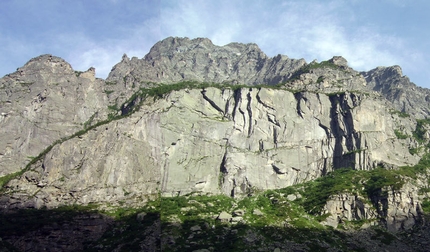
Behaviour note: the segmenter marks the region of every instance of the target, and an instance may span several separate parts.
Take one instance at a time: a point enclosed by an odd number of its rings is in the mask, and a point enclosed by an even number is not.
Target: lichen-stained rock
[[[90,124],[106,117],[108,103],[103,88],[104,80],[94,78],[94,69],[90,68],[86,73],[75,72],[69,64],[62,59],[51,55],[42,55],[31,60],[15,72],[0,79],[0,176],[15,172],[25,167],[29,160],[37,156],[47,147],[57,140],[70,135],[84,128],[85,124]]]
[[[392,130],[393,118],[385,104],[369,95],[356,93],[329,94],[306,92],[294,93],[290,91],[265,88],[220,89],[216,88],[177,90],[158,100],[147,99],[138,111],[128,116],[93,129],[82,135],[59,144],[46,154],[43,160],[35,165],[18,180],[11,181],[8,185],[13,198],[20,198],[16,202],[11,199],[11,205],[53,206],[70,203],[85,204],[95,202],[103,203],[124,201],[132,205],[139,205],[160,191],[165,195],[180,195],[192,192],[201,192],[215,194],[221,193],[235,197],[248,194],[254,190],[280,188],[315,179],[336,168],[351,167],[358,169],[372,169],[382,163],[393,166],[414,164],[419,160],[408,152],[408,145],[396,144]],[[386,148],[396,148],[397,155],[388,155]],[[22,200],[23,195],[27,195],[29,200]]]

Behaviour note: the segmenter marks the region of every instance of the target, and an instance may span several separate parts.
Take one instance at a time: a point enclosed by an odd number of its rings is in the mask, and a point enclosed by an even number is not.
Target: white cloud
[[[169,36],[194,37],[207,37],[220,46],[231,42],[256,43],[267,55],[285,54],[292,58],[304,58],[308,61],[328,59],[335,55],[345,56],[351,66],[359,70],[367,70],[382,65],[387,66],[397,64],[408,69],[420,69],[413,64],[429,65],[422,53],[410,46],[404,38],[385,34],[379,30],[377,24],[367,25],[360,23],[360,13],[356,13],[355,8],[363,3],[359,1],[343,1],[339,0],[325,1],[232,1],[228,0],[210,1],[197,0],[192,2],[187,0],[177,1],[161,1],[156,3],[149,1],[139,6],[141,10],[146,10],[150,14],[150,18],[137,19],[136,23],[116,23],[120,28],[114,27],[119,34],[115,37],[105,36],[104,40],[99,39],[96,28],[93,34],[85,34],[66,30],[66,33],[51,33],[46,41],[55,41],[54,45],[41,45],[15,39],[5,43],[5,37],[0,38],[3,49],[0,52],[6,52],[4,48],[8,48],[23,56],[25,51],[33,57],[43,53],[51,53],[64,58],[77,70],[85,70],[92,66],[96,67],[97,77],[106,77],[113,66],[120,61],[123,52],[130,56],[143,57],[154,43]],[[109,0],[117,5],[123,4],[121,0]],[[384,0],[393,4],[401,4],[396,0]],[[366,1],[367,8],[371,8],[371,1]]]
[[[270,56],[280,53],[296,58],[304,58],[310,61],[314,59],[325,60],[337,55],[344,56],[352,67],[362,70],[368,70],[380,65],[389,65],[400,64],[407,55],[403,54],[404,46],[401,38],[382,34],[373,27],[368,27],[355,23],[354,12],[348,4],[343,1],[311,1],[291,1],[280,4],[276,2],[266,5],[252,1],[246,6],[232,6],[231,2],[220,1],[215,8],[202,7],[198,4],[192,4],[188,1],[179,1],[178,5],[172,6],[162,11],[162,19],[163,35],[168,35],[195,37],[209,37],[215,44],[222,45],[232,42],[255,42]]]

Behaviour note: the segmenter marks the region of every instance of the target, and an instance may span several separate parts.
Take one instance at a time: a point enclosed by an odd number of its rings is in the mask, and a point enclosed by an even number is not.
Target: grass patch
[[[4,176],[0,177],[0,188],[1,188],[5,185],[11,180],[22,174],[21,172],[17,172],[9,174],[8,174]]]
[[[394,132],[398,140],[399,139],[406,139],[410,137],[406,134],[405,134],[401,131],[397,129],[395,129]]]
[[[427,197],[426,199],[424,199],[421,205],[424,212],[424,213],[429,214],[430,214],[430,201]]]

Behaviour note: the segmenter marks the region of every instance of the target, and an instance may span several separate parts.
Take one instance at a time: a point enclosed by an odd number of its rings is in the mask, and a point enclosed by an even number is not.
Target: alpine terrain
[[[206,38],[189,39],[169,37],[155,44],[143,59],[124,55],[105,80],[95,77],[95,68],[77,72],[63,59],[50,55],[37,56],[0,81],[0,251],[310,251],[430,251],[430,90],[417,86],[404,76],[399,66],[379,67],[367,72],[359,72],[348,66],[348,61],[339,55],[323,61],[307,62],[303,59],[292,59],[284,55],[269,57],[255,44],[232,43],[218,47]]]

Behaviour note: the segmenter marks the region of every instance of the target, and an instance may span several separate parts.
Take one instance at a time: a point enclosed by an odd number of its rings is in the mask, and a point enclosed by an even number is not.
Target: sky
[[[209,38],[215,45],[221,46],[231,42],[256,43],[264,53],[271,57],[281,54],[297,59],[303,58],[308,62],[314,60],[323,61],[339,55],[347,59],[349,66],[359,71],[367,71],[380,66],[399,65],[412,82],[422,87],[430,88],[430,14],[430,1],[426,0],[267,0],[76,0],[2,0],[0,7],[0,77],[13,72],[32,58],[44,54],[51,54],[62,58],[69,62],[75,70],[84,71],[91,67],[96,67],[96,77],[106,78],[114,65],[120,61],[124,53],[131,57],[143,58],[155,43],[170,36],[194,38],[201,37]]]

